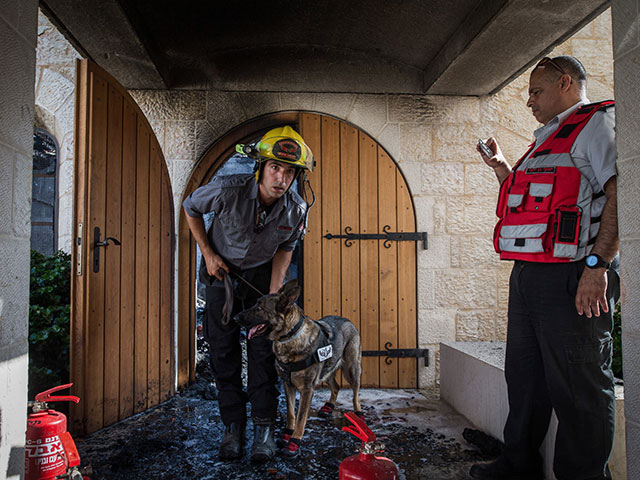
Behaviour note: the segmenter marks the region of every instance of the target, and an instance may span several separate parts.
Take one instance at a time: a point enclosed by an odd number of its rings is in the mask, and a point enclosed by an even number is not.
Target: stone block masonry
[[[27,395],[29,273],[30,201],[32,166],[34,103],[34,89],[37,10],[37,2],[33,0],[21,0],[10,2],[3,2],[0,11],[0,54],[2,69],[0,81],[0,170],[2,177],[0,184],[0,301],[0,477],[15,480],[23,477]]]

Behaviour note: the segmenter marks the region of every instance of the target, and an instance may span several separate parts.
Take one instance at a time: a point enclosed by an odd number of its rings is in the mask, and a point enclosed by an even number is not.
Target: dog
[[[315,321],[305,315],[296,302],[302,290],[295,280],[290,280],[277,293],[262,296],[254,306],[236,315],[235,320],[239,325],[249,328],[248,338],[261,334],[268,334],[273,343],[273,349],[276,359],[276,370],[283,380],[287,404],[286,429],[279,442],[283,456],[298,456],[314,392],[321,383],[327,383],[331,392],[330,399],[319,411],[321,417],[330,417],[336,402],[339,388],[335,378],[336,371],[341,368],[345,378],[353,390],[353,408],[357,414],[362,415],[359,396],[361,372],[361,336],[354,324],[345,318],[337,316],[327,316]],[[297,414],[295,410],[296,391],[301,393]]]

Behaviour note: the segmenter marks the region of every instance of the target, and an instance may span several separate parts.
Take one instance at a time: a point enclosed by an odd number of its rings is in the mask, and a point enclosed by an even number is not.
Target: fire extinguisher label
[[[332,357],[333,355],[332,349],[332,345],[328,345],[326,346],[318,349],[317,352],[318,358],[320,362],[324,361]]]
[[[26,444],[26,461],[37,467],[40,472],[45,472],[57,469],[64,465],[64,451],[62,443],[57,435],[33,440],[28,438]]]

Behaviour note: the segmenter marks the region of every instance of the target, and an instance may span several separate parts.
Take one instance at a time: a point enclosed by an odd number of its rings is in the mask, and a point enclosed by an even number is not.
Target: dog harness
[[[501,186],[497,208],[498,222],[494,230],[494,246],[501,259],[554,263],[574,261],[586,256],[588,248],[595,242],[606,197],[603,191],[594,192],[592,185],[576,165],[570,153],[578,135],[597,111],[606,109],[614,105],[614,101],[606,101],[581,106],[567,118],[565,122],[527,158],[535,143],[516,164]]]
[[[297,372],[305,369],[316,363],[324,362],[333,356],[333,349],[329,339],[330,333],[325,326],[318,322],[313,322],[320,327],[319,333],[320,343],[316,351],[312,353],[303,359],[295,362],[284,363],[276,359],[277,366],[285,373],[285,380],[287,384],[291,385],[291,373]],[[302,317],[291,332],[280,338],[278,341],[284,340],[287,341],[292,339],[300,329],[306,317]]]

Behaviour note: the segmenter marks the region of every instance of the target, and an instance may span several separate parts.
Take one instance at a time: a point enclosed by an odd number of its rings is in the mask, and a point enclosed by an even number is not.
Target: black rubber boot
[[[273,424],[256,424],[254,427],[254,437],[251,452],[251,461],[260,463],[264,462],[274,457],[276,452],[276,447],[274,439],[274,433]]]
[[[225,427],[225,433],[220,444],[219,455],[220,459],[227,460],[237,459],[241,457],[244,444],[245,430],[245,425],[235,422]]]
[[[470,472],[470,476],[475,479],[484,480],[542,480],[544,477],[541,465],[529,470],[522,471],[516,470],[509,466],[506,462],[500,459],[490,463],[472,465]]]

